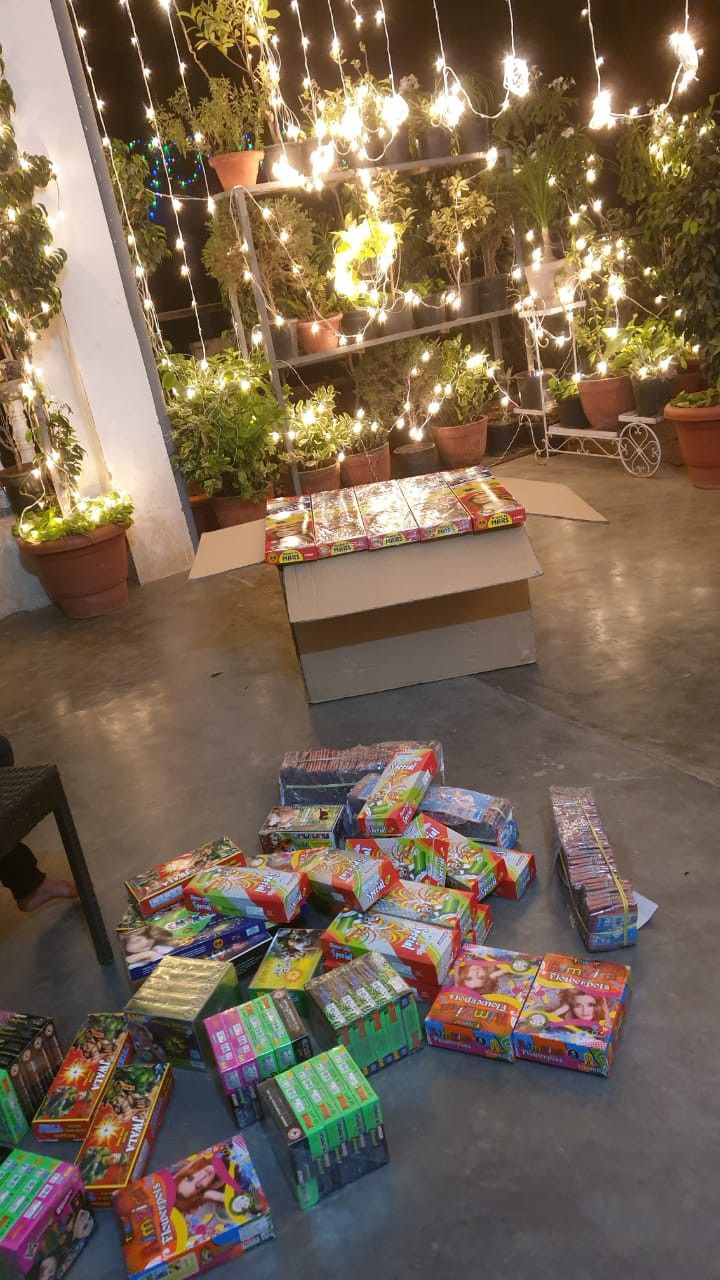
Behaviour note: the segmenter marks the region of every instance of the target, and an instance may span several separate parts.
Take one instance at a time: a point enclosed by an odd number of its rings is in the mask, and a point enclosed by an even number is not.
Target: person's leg
[[[11,745],[7,738],[0,734],[0,767],[8,766],[12,766],[14,762],[14,757]]]
[[[0,860],[0,883],[10,890],[21,910],[31,912],[51,900],[61,898],[75,898],[78,892],[71,881],[50,879],[41,871],[31,850],[25,844],[19,844]],[[0,767],[12,766],[14,762],[12,747],[8,739],[0,734]]]

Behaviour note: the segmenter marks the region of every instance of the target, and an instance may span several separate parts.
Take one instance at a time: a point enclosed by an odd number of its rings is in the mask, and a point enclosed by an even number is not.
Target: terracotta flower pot
[[[432,434],[443,468],[452,469],[480,464],[486,452],[487,446],[488,416],[483,416],[475,422],[445,426],[432,424]]]
[[[393,451],[401,477],[408,477],[430,473],[437,469],[438,461],[438,453],[434,443],[426,441],[403,444]]]
[[[720,489],[720,406],[697,408],[675,406],[669,404],[664,408],[665,419],[675,422],[681,451],[694,487],[705,489]]]
[[[210,157],[209,162],[211,166],[215,171],[224,190],[228,191],[237,186],[248,187],[257,184],[259,166],[264,154],[262,150],[253,151],[231,152]]]
[[[225,528],[258,520],[264,519],[267,512],[267,495],[259,498],[243,499],[237,496],[220,496],[212,496],[211,502],[218,524],[221,528]]]
[[[340,463],[336,462],[328,466],[305,471],[299,470],[299,477],[302,493],[309,494],[330,490],[336,490],[340,488]]]
[[[385,481],[391,479],[391,464],[389,443],[385,444],[375,449],[347,455],[340,464],[341,477],[343,486],[352,487],[379,481]]]
[[[707,379],[699,369],[689,369],[677,372],[672,380],[672,399],[682,392],[695,393],[708,387]]]
[[[342,313],[317,321],[298,321],[297,330],[299,347],[306,354],[315,354],[332,350],[338,347],[342,320]]]
[[[20,539],[21,558],[25,568],[38,576],[47,594],[69,618],[80,619],[95,617],[118,610],[126,604],[128,596],[127,582],[128,564],[125,526],[107,525],[89,533],[36,544]]]
[[[626,376],[602,378],[589,378],[581,380],[579,384],[579,393],[583,409],[592,427],[597,430],[612,431],[617,430],[619,414],[635,410],[635,401],[631,379]]]

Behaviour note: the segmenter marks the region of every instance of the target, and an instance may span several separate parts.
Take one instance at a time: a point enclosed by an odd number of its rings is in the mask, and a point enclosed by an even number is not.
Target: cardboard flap
[[[264,562],[265,554],[265,520],[260,520],[204,533],[201,537],[198,549],[189,576],[190,580],[197,579]]]
[[[288,615],[291,623],[345,616],[371,610],[475,590],[539,576],[542,572],[525,529],[518,527],[479,534],[444,539],[285,567],[283,573]]]

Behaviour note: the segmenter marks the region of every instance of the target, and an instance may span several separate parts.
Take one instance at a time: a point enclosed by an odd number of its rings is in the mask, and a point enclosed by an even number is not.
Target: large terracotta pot
[[[297,325],[297,331],[299,347],[306,354],[316,354],[334,349],[338,347],[343,314],[339,313],[337,315],[316,321],[299,321]]]
[[[330,490],[336,490],[340,488],[340,463],[336,462],[326,467],[306,471],[300,470],[298,471],[302,494],[310,494]]]
[[[228,191],[237,186],[247,187],[256,185],[258,176],[259,166],[264,154],[262,150],[225,153],[210,157],[209,163],[215,171],[224,190]]]
[[[391,464],[389,443],[385,443],[377,449],[346,455],[340,465],[342,483],[346,487],[352,487],[380,481],[385,481],[391,479]]]
[[[675,406],[669,404],[664,408],[665,419],[675,422],[680,448],[694,487],[705,489],[720,489],[720,406],[697,408]]]
[[[597,430],[612,431],[617,430],[619,414],[635,410],[635,401],[631,379],[626,376],[602,378],[589,378],[581,380],[579,384],[579,393],[583,409],[592,427]]]
[[[432,434],[443,468],[450,469],[479,465],[486,453],[487,443],[488,417],[484,416],[474,422],[450,426],[432,425]]]
[[[85,619],[116,611],[126,605],[128,596],[127,583],[128,564],[125,526],[107,525],[89,533],[36,544],[20,539],[21,559],[26,569],[38,576],[47,594],[70,619]]]
[[[672,379],[672,398],[678,395],[682,392],[695,393],[708,387],[708,383],[707,379],[699,369],[689,369],[677,372]]]
[[[219,526],[224,528],[259,520],[264,519],[267,513],[267,496],[251,499],[243,499],[237,496],[213,496],[211,500],[213,510]]]

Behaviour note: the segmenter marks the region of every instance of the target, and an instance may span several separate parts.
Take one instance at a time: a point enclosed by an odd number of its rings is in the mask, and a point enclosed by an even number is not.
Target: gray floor
[[[285,1272],[301,1280],[338,1269],[347,1280],[489,1273],[502,1280],[548,1280],[560,1273],[601,1280],[621,1268],[635,1280],[716,1279],[717,1070],[720,1037],[707,946],[716,926],[720,756],[717,657],[719,496],[692,491],[683,472],[666,467],[654,482],[632,481],[616,465],[566,459],[541,472],[530,460],[512,463],[511,474],[565,481],[612,519],[608,526],[533,519],[529,527],[546,576],[532,587],[540,657],[535,667],[311,708],[304,701],[273,570],[256,569],[193,585],[175,579],[135,592],[126,613],[87,624],[70,624],[50,610],[0,623],[1,717],[23,760],[60,762],[108,922],[123,910],[123,876],[225,831],[248,846],[275,797],[274,778],[281,753],[295,746],[431,734],[444,740],[451,781],[512,796],[524,845],[538,853],[539,880],[521,903],[498,902],[492,942],[520,949],[580,949],[549,866],[547,787],[558,782],[594,785],[623,868],[662,907],[632,954],[635,994],[615,1071],[608,1082],[529,1064],[502,1065],[429,1048],[378,1077],[393,1163],[305,1215],[297,1210],[257,1126],[247,1134],[274,1211],[278,1239],[227,1270],[260,1280]],[[88,1010],[122,1006],[128,994],[122,972],[97,968],[75,908],[58,908],[26,920],[5,900],[0,909],[0,1005],[54,1013],[67,1039]],[[232,1126],[210,1078],[178,1071],[176,1093],[152,1158],[157,1166],[227,1136]],[[111,1213],[103,1213],[99,1232],[71,1274],[79,1280],[124,1276]],[[45,826],[33,841],[47,868],[60,869],[55,833]]]

